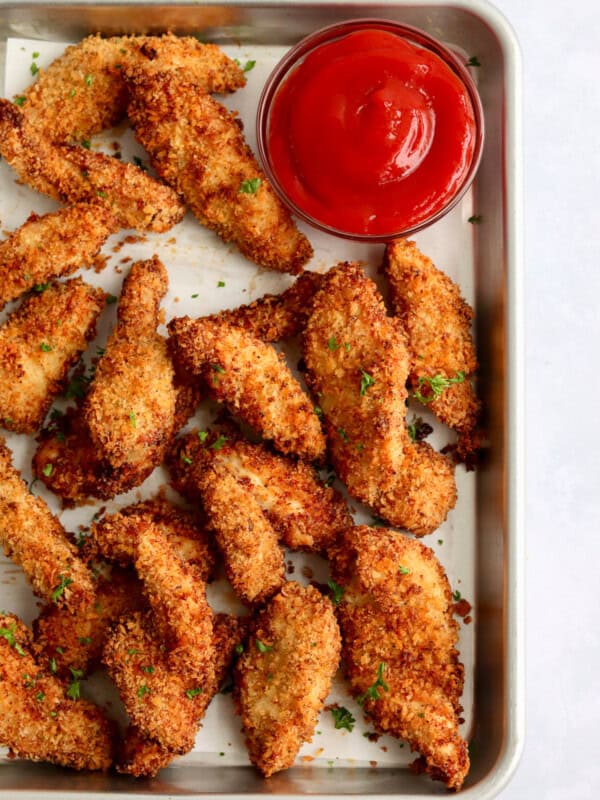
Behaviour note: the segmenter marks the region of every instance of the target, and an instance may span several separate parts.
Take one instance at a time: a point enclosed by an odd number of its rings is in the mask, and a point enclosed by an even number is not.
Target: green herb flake
[[[72,679],[70,683],[67,691],[67,695],[70,699],[77,700],[80,698],[80,681],[84,676],[83,670],[73,669],[75,668],[69,668],[72,675]]]
[[[34,76],[39,72],[39,68],[35,62],[32,62],[30,66],[30,71],[32,76]]]
[[[220,279],[217,283],[217,288],[222,288],[226,286],[225,282],[221,280]]]
[[[141,670],[146,673],[149,674],[153,674],[155,670],[154,666],[150,665],[145,665],[147,666],[141,666]]]
[[[137,429],[137,424],[136,415],[133,411],[129,413],[128,417],[132,428]]]
[[[256,639],[256,646],[259,652],[264,654],[273,650],[273,645],[267,645],[258,639]]]
[[[69,576],[59,575],[59,583],[57,587],[53,590],[51,597],[52,601],[56,602],[63,594],[65,590],[69,585],[73,584],[73,581]]]
[[[341,586],[332,580],[329,580],[327,583],[331,593],[331,600],[335,605],[339,605],[345,593],[345,589]]]
[[[35,59],[39,58],[40,54],[38,51],[34,51],[32,54],[32,58]]]
[[[16,96],[13,101],[17,106],[21,107],[25,104],[26,100],[25,96],[19,95],[21,96]]]
[[[244,72],[248,72],[252,70],[256,64],[256,60],[249,60],[244,64],[243,69]]]
[[[349,342],[344,342],[344,350],[345,348],[346,352],[350,352],[351,348],[351,346]]]
[[[380,700],[379,688],[382,688],[385,692],[389,692],[389,687],[382,676],[387,668],[387,664],[384,662],[380,662],[378,668],[376,681],[362,694],[356,698],[358,703],[362,706],[367,699],[376,700]]]
[[[53,346],[43,341],[40,345],[40,350],[43,352],[50,352],[54,349]]]
[[[460,591],[457,590],[452,593],[453,600],[456,602],[460,601],[462,596],[461,595]]]
[[[361,369],[360,395],[363,396],[365,395],[367,390],[375,384],[375,381],[372,376],[363,369]]]
[[[55,649],[58,654],[63,655],[64,655],[64,648],[57,646]]]
[[[44,475],[44,476],[48,477],[52,475],[53,469],[53,465],[52,463],[48,463],[43,467],[42,471]]]
[[[203,688],[199,687],[189,689],[185,691],[186,696],[188,699],[192,699],[198,695],[203,693]]]
[[[108,196],[106,192],[101,190],[98,190],[96,193],[98,197],[102,198],[103,199],[107,199]]]
[[[92,641],[90,637],[79,637],[78,640],[80,644],[85,645],[90,645]]]
[[[410,569],[402,565],[398,567],[398,572],[402,575],[406,575],[410,574],[411,570]]]
[[[473,215],[469,217],[467,221],[472,224],[476,225],[481,224],[483,220],[483,216],[481,215]]]
[[[323,413],[322,409],[318,406],[315,406],[314,408],[314,412],[317,416],[319,419],[323,419]]]
[[[334,720],[334,727],[337,729],[345,729],[352,733],[356,720],[348,709],[342,706],[343,707],[335,707],[330,709]]]
[[[414,416],[412,422],[407,425],[407,431],[410,437],[413,442],[422,441],[428,437],[433,431],[432,426],[423,421],[421,417]]]
[[[13,649],[21,656],[25,656],[26,654],[19,643],[16,639],[15,635],[16,631],[16,626],[13,622],[9,627],[0,627],[0,637],[4,638]]]
[[[199,430],[198,435],[199,440],[203,443],[205,442],[208,436],[208,432],[206,431],[200,431]]]
[[[40,690],[36,693],[35,698],[38,702],[43,702],[45,698],[45,696],[44,692]]]
[[[344,442],[348,443],[349,442],[349,438],[346,432],[343,428],[339,428],[337,431],[340,436]]]
[[[438,539],[437,541],[438,545],[443,545],[443,539]]]
[[[199,294],[197,293],[195,293],[190,296],[192,297],[190,298],[195,299],[199,297]]]
[[[70,98],[74,98],[76,96],[76,92],[77,93],[75,88],[71,88],[69,95]]]
[[[327,344],[328,349],[332,352],[335,352],[340,346],[337,342],[337,340],[335,336],[333,336],[328,339]]]
[[[85,83],[88,87],[92,85],[93,81],[93,75],[89,74],[85,76]]]
[[[49,659],[49,669],[52,674],[56,674],[58,668],[56,659],[53,657]]]
[[[109,294],[106,299],[106,305],[111,305],[116,303],[117,302],[117,298],[115,295]]]
[[[227,437],[221,434],[209,448],[217,451],[221,449],[225,444],[227,440]]]
[[[181,461],[187,465],[191,465],[193,463],[192,459],[188,457],[185,453],[181,453],[180,458]]]
[[[251,178],[253,179],[244,180],[240,186],[239,193],[250,194],[256,194],[263,181],[259,178]]]
[[[135,648],[129,648],[127,652],[128,656],[136,655],[140,653],[140,651]]]
[[[455,384],[463,383],[465,379],[465,373],[462,371],[457,371],[455,377],[447,378],[441,374],[437,374],[433,377],[421,376],[418,381],[418,387],[413,396],[422,403],[426,405],[441,396],[446,389]],[[432,392],[425,395],[422,393],[421,388],[427,385]]]
[[[38,293],[42,293],[47,290],[50,286],[52,284],[48,283],[43,283],[39,284],[35,284],[33,288],[34,291]]]
[[[151,691],[149,687],[147,685],[143,684],[138,688],[137,692],[137,696],[138,698],[142,698]]]
[[[91,148],[91,141],[86,139],[80,141],[80,143],[82,147],[88,150],[92,149]]]
[[[235,652],[238,656],[242,654],[244,651],[244,646],[242,643],[238,643],[235,647]]]
[[[482,65],[481,64],[477,56],[471,56],[466,63],[466,66],[476,67],[480,67]]]

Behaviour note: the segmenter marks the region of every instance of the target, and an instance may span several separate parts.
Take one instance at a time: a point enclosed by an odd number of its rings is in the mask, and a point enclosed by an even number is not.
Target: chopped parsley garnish
[[[129,648],[127,652],[128,656],[140,654],[139,653],[140,651],[135,648]]]
[[[225,282],[221,280],[219,280],[217,284],[217,288],[222,288],[226,286]]]
[[[142,698],[148,693],[150,693],[150,689],[146,684],[142,685],[138,688],[137,693],[138,698]]]
[[[335,336],[333,336],[329,338],[327,342],[327,346],[330,351],[335,352],[340,347]]]
[[[36,693],[35,698],[38,702],[43,702],[45,698],[45,696],[44,692],[40,690]]]
[[[251,178],[253,179],[244,180],[240,186],[239,193],[251,194],[255,194],[258,190],[262,182],[261,178]]]
[[[484,220],[483,219],[482,215],[472,215],[472,216],[468,218],[468,222],[472,224],[480,224]]]
[[[256,646],[260,653],[265,653],[269,652],[273,649],[273,645],[267,645],[258,639],[256,639]]]
[[[57,664],[56,659],[53,657],[49,659],[49,667],[50,671],[52,674],[56,674],[58,667],[57,669]]]
[[[117,302],[117,297],[111,294],[109,294],[106,299],[106,303],[107,305],[111,305]]]
[[[180,457],[181,461],[187,465],[191,465],[193,463],[191,458],[184,454],[186,453],[181,453]]]
[[[198,433],[198,437],[199,439],[202,443],[205,442],[206,439],[208,435],[208,432],[206,431],[199,431]]]
[[[68,577],[63,575],[59,575],[59,583],[57,587],[53,590],[51,597],[52,601],[56,602],[63,594],[65,590],[69,585],[73,584],[73,580]]]
[[[460,591],[457,590],[453,592],[452,595],[454,601],[457,602],[461,599],[461,595]]]
[[[18,642],[15,637],[16,626],[13,622],[9,627],[0,627],[0,637],[5,638],[10,646],[21,656],[25,656],[26,654]]]
[[[465,373],[462,371],[457,371],[455,377],[447,378],[439,373],[433,377],[421,376],[418,381],[418,387],[414,394],[415,398],[424,404],[427,404],[438,398],[444,391],[452,385],[463,383],[465,379]],[[424,395],[420,389],[427,384],[431,390],[431,394]]]
[[[40,345],[40,350],[43,352],[50,352],[54,349],[53,346],[43,341]]]
[[[219,450],[223,447],[227,440],[227,437],[221,434],[213,443],[210,447],[209,449]]]
[[[329,580],[327,583],[331,593],[331,600],[335,605],[339,605],[345,593],[345,589],[341,586],[332,580]]]
[[[438,545],[443,545],[443,539],[438,539],[437,541]]]
[[[363,369],[361,369],[360,395],[363,396],[365,395],[368,388],[372,387],[376,383],[372,376]]]
[[[89,74],[85,76],[85,82],[88,87],[92,85],[93,81],[93,76],[90,74]]]
[[[411,572],[409,568],[406,567],[401,565],[401,566],[398,567],[398,572],[403,575],[407,575]]]
[[[422,441],[433,432],[432,426],[424,422],[421,417],[414,416],[412,422],[407,427],[408,433],[412,441]]]
[[[149,674],[153,674],[155,670],[154,666],[150,665],[145,665],[147,666],[141,666],[141,670],[146,673]]]
[[[189,689],[185,691],[185,693],[188,699],[192,699],[198,695],[203,693],[203,688],[199,687]]]
[[[195,299],[199,297],[199,294],[197,293],[195,293],[190,296],[192,297],[190,298]]]
[[[137,428],[137,423],[136,416],[135,412],[130,412],[128,416],[129,416],[129,420],[132,427],[135,429]]]
[[[481,64],[477,56],[471,56],[467,62],[466,63],[467,66],[475,67],[479,67],[482,65]]]
[[[32,62],[30,66],[30,71],[32,76],[34,76],[39,72],[39,68],[35,62]]]
[[[321,419],[323,418],[323,413],[322,409],[318,406],[315,406],[314,408],[314,412],[320,420]]]
[[[40,283],[42,284],[38,284],[34,285],[33,289],[35,292],[42,293],[48,289],[50,287],[50,283]]]
[[[343,440],[345,443],[349,442],[349,438],[346,432],[343,428],[339,428],[337,431],[340,436]]]
[[[76,89],[72,87],[69,93],[69,97],[72,98],[76,96]]]
[[[386,662],[380,662],[378,668],[376,681],[362,694],[356,698],[359,705],[363,705],[366,699],[377,700],[381,699],[378,689],[381,687],[384,691],[389,692],[389,687],[385,681],[383,675],[387,667]]]
[[[91,644],[91,640],[92,641],[90,637],[79,637],[78,639],[79,643],[83,645],[87,645]]]
[[[351,346],[349,342],[344,342],[344,350],[345,348],[346,352],[350,352],[351,348]]]
[[[331,712],[334,719],[334,727],[337,729],[346,729],[350,732],[352,732],[356,720],[348,709],[342,706],[343,707],[331,708]]]
[[[21,107],[25,104],[26,100],[25,96],[19,95],[21,96],[16,96],[13,102],[18,106]]]
[[[44,475],[44,476],[48,477],[52,474],[53,470],[53,465],[52,463],[48,463],[43,467],[42,471]]]
[[[107,199],[108,196],[106,192],[101,190],[99,190],[96,192],[97,196],[98,196],[103,199]]]
[[[72,679],[67,691],[67,696],[72,699],[76,700],[80,698],[80,681],[84,676],[83,670],[73,669],[75,668],[69,668],[72,675]]]
[[[90,150],[91,148],[91,141],[86,139],[85,139],[80,142],[80,143],[83,148]]]
[[[234,63],[236,63],[238,67],[242,68],[243,72],[247,72],[251,71],[254,67],[256,63],[256,61],[254,60],[250,60],[246,61],[245,65],[242,67],[241,63],[238,59],[234,59]]]
[[[244,651],[244,646],[242,643],[238,643],[235,647],[235,652],[237,655],[241,655]]]

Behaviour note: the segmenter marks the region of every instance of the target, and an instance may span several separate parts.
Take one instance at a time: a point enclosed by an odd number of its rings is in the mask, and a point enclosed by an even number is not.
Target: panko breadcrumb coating
[[[85,604],[93,597],[94,591],[92,577],[83,561],[78,558],[76,547],[69,542],[61,524],[42,499],[33,495],[12,464],[11,453],[0,436],[0,542],[7,556],[22,568],[36,595],[46,601],[69,607],[74,610]]]
[[[184,205],[173,190],[146,174],[142,169],[109,156],[74,145],[55,145],[41,132],[30,124],[18,107],[4,99],[0,99],[0,153],[17,173],[20,181],[58,201],[71,204],[79,202],[98,202],[110,210],[121,227],[143,231],[166,232],[181,220],[185,212]]]
[[[146,69],[167,71],[173,69],[184,69],[187,78],[206,92],[230,92],[244,85],[245,79],[242,69],[215,45],[201,43],[194,37],[178,37],[171,34],[160,36],[135,36],[103,38],[98,34],[87,37],[77,44],[69,47],[46,69],[40,69],[35,81],[23,94],[22,108],[30,123],[54,142],[78,142],[118,123],[125,117],[128,95],[123,73],[125,67],[140,64]]]
[[[31,655],[31,634],[16,616],[1,613],[0,618],[0,745],[7,747],[13,756],[34,761],[44,761],[78,770],[108,770],[113,760],[114,729],[100,708],[84,699],[73,700],[67,697],[65,687],[54,677],[44,671]]]
[[[303,337],[304,356],[307,368],[307,380],[322,408],[332,464],[351,495],[369,506],[383,519],[419,535],[431,533],[443,522],[456,501],[456,489],[452,464],[448,459],[434,451],[426,442],[411,442],[405,421],[406,380],[409,362],[405,339],[398,322],[388,317],[376,286],[356,264],[342,264],[329,271],[315,297]]]
[[[100,573],[96,579],[94,597],[87,605],[83,605],[74,612],[67,608],[59,608],[54,604],[45,605],[33,623],[34,645],[37,661],[62,680],[69,680],[73,674],[70,670],[78,670],[87,674],[99,665],[106,637],[111,626],[119,619],[145,607],[141,584],[133,571],[120,569],[113,566],[107,578]]]
[[[207,472],[213,463],[219,469],[226,469],[258,504],[280,539],[289,548],[323,553],[333,541],[338,531],[351,524],[350,513],[342,496],[335,490],[324,485],[308,464],[273,453],[263,445],[251,443],[231,434],[228,429],[227,434],[193,431],[178,440],[169,460],[172,479],[176,489],[192,502],[201,499],[200,487],[205,484]],[[218,439],[220,447],[215,448],[214,444]]]
[[[468,747],[459,732],[460,700],[463,688],[464,670],[457,651],[458,625],[454,619],[451,589],[443,569],[431,549],[397,532],[358,526],[346,530],[330,552],[332,576],[344,591],[338,610],[343,637],[343,655],[352,694],[361,703],[378,730],[407,740],[412,748],[422,754],[426,771],[452,789],[460,789],[469,768]]]
[[[215,659],[214,666],[215,679],[212,684],[208,684],[203,687],[194,686],[183,691],[186,700],[182,699],[181,687],[182,681],[181,676],[173,673],[164,673],[164,681],[153,686],[154,702],[160,716],[163,699],[168,705],[173,689],[177,687],[176,701],[170,708],[169,721],[174,715],[176,728],[196,731],[209,703],[221,686],[237,648],[242,647],[241,642],[245,635],[247,625],[245,619],[218,613],[214,618],[214,633],[213,646]],[[155,740],[148,738],[135,726],[130,726],[127,731],[117,766],[117,771],[139,777],[153,777],[173,760],[177,753],[165,747]]]
[[[107,208],[97,203],[79,203],[40,217],[33,213],[25,223],[0,244],[0,309],[7,302],[15,299],[28,290],[45,285],[51,279],[68,275],[81,267],[89,267],[108,236],[120,229],[115,218]]]
[[[131,98],[128,110],[138,140],[149,153],[152,164],[159,175],[183,197],[190,209],[201,223],[218,234],[225,242],[233,241],[245,256],[261,266],[284,272],[299,273],[312,255],[312,248],[305,236],[298,231],[290,215],[272,189],[245,140],[236,116],[187,79],[183,71],[151,72],[141,67],[125,71]]]
[[[386,246],[385,271],[390,283],[390,298],[393,309],[406,331],[411,359],[409,384],[418,399],[422,397],[436,416],[459,434],[459,450],[465,454],[478,444],[473,441],[480,407],[470,377],[478,368],[472,332],[473,311],[462,297],[458,286],[427,257],[419,251],[414,242],[399,238]],[[439,394],[432,391],[431,380],[437,377],[459,381],[441,389]]]
[[[323,459],[325,451],[325,439],[313,405],[288,367],[283,357],[271,346],[240,328],[206,318],[195,320],[184,317],[172,319],[168,326],[171,351],[177,369],[182,373],[196,376],[203,379],[213,397],[225,404],[231,413],[240,417],[283,453],[292,454],[310,461]]]
[[[276,342],[294,337],[302,331],[310,309],[310,302],[322,280],[322,274],[306,271],[299,276],[291,287],[279,294],[266,294],[248,305],[243,305],[233,309],[221,311],[209,318],[242,328],[257,338],[267,342]]]
[[[96,322],[104,306],[104,293],[76,278],[61,284],[56,283],[24,299],[21,305],[0,328],[0,424],[14,432],[33,433],[40,428],[54,399],[64,387],[69,370],[77,361],[91,339],[95,336]]]
[[[246,650],[240,658],[235,669],[234,699],[242,723],[251,762],[267,777],[292,765],[303,743],[311,740],[319,713],[324,704],[339,663],[341,644],[340,634],[331,602],[323,597],[314,587],[288,582],[254,621]]]

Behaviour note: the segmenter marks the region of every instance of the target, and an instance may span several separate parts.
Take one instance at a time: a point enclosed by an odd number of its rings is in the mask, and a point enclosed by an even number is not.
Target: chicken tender
[[[8,429],[22,433],[32,433],[40,428],[52,402],[64,387],[68,373],[95,334],[96,322],[104,305],[104,292],[86,284],[77,278],[62,284],[53,284],[39,293],[28,297],[0,328],[0,423]]]
[[[186,483],[193,487],[192,492],[195,497],[200,497],[218,546],[223,556],[226,574],[237,596],[247,605],[261,604],[275,593],[284,582],[285,568],[284,555],[279,545],[277,533],[263,512],[251,489],[231,471],[226,459],[211,458],[210,452],[223,447],[224,435],[214,436],[206,442],[206,453],[204,446],[197,448],[194,439],[183,439],[178,441],[170,458],[171,468],[177,483]],[[190,467],[190,476],[186,475],[186,467]]]
[[[110,627],[119,619],[145,607],[140,581],[132,571],[112,567],[109,577],[97,576],[94,599],[74,612],[68,608],[59,608],[53,604],[46,605],[33,623],[36,659],[63,681],[70,679],[74,670],[87,674],[95,669],[100,663],[103,649]]]
[[[40,70],[36,81],[23,93],[22,108],[30,123],[54,142],[77,142],[116,124],[125,117],[128,97],[123,71],[125,66],[143,64],[145,69],[159,70],[184,69],[187,78],[198,85],[204,92],[219,92],[232,91],[244,85],[245,79],[242,69],[213,44],[201,44],[195,37],[177,37],[171,34],[160,36],[134,36],[103,38],[98,35],[88,36],[76,45],[71,46],[45,70]]]
[[[386,246],[385,271],[390,283],[390,298],[394,312],[401,321],[407,333],[411,359],[409,383],[415,397],[428,406],[441,421],[458,432],[462,451],[468,451],[476,429],[479,405],[470,377],[477,369],[476,351],[471,330],[473,311],[461,296],[459,287],[418,250],[414,242],[399,239]]]
[[[237,648],[241,648],[247,627],[244,619],[224,614],[219,614],[214,616],[214,633],[213,646],[215,657],[214,670],[215,678],[213,682],[202,687],[195,686],[185,689],[180,676],[174,673],[164,673],[164,681],[153,687],[153,702],[159,716],[165,713],[166,724],[171,725],[171,719],[175,718],[175,729],[184,731],[180,741],[184,742],[185,731],[195,731],[204,715],[207,708],[223,681]],[[177,753],[165,747],[155,740],[148,738],[135,726],[130,726],[126,733],[124,747],[117,765],[117,771],[138,777],[142,776],[153,777],[173,760]],[[175,702],[171,704],[170,699],[175,690]],[[183,749],[183,745],[176,748],[178,753]],[[131,667],[128,661],[126,668]]]
[[[267,777],[292,765],[303,742],[311,740],[318,715],[324,704],[339,663],[341,646],[340,633],[331,603],[312,587],[289,581],[255,620],[246,650],[237,663],[235,674],[234,700],[241,719],[251,762]]]
[[[304,356],[307,368],[307,380],[318,400],[323,413],[332,463],[351,495],[369,506],[383,519],[419,535],[431,533],[441,524],[457,500],[452,463],[423,442],[411,442],[405,421],[406,379],[409,367],[409,358],[404,336],[397,321],[387,317],[382,299],[375,285],[356,264],[344,264],[332,269],[325,277],[321,288],[315,296],[303,338]]]
[[[203,379],[213,397],[225,404],[231,413],[240,417],[283,453],[296,455],[307,460],[321,460],[325,452],[325,439],[312,404],[290,371],[281,355],[273,348],[240,328],[207,319],[192,320],[185,317],[171,320],[169,326],[171,351],[178,370]]]
[[[10,301],[15,299],[28,290],[43,286],[52,278],[65,276],[82,267],[90,267],[94,258],[109,235],[120,228],[110,210],[96,203],[80,203],[40,217],[33,213],[24,224],[0,244],[0,308]]]
[[[300,272],[312,255],[312,249],[306,237],[298,231],[290,215],[274,192],[245,141],[237,117],[187,79],[183,72],[151,72],[143,68],[125,71],[131,98],[128,110],[138,140],[147,151],[158,174],[184,198],[190,209],[201,223],[218,234],[225,242],[232,241],[247,258],[264,267],[294,274]]]
[[[338,531],[350,525],[352,521],[346,503],[339,493],[321,482],[309,465],[273,453],[261,444],[254,444],[235,436],[220,434],[218,450],[213,446],[219,435],[195,431],[179,439],[169,461],[173,483],[176,489],[193,503],[203,497],[198,487],[206,484],[206,474],[214,463],[217,470],[225,469],[234,477],[247,493],[253,497],[286,547],[315,552],[324,552],[333,541]]]
[[[458,625],[454,619],[451,589],[443,569],[432,551],[420,543],[393,531],[358,526],[345,531],[330,552],[332,577],[345,591],[337,609],[343,636],[343,655],[352,694],[364,708],[379,731],[406,739],[412,748],[422,754],[427,772],[453,789],[460,788],[469,769],[468,748],[459,731],[460,701],[463,688],[464,670],[457,651]]]
[[[31,654],[31,634],[17,617],[3,613],[0,616],[0,745],[7,747],[13,756],[34,761],[44,761],[78,770],[108,770],[112,763],[114,730],[101,709],[84,699],[72,700],[67,697],[64,686],[55,678],[43,671]]]
[[[59,521],[51,512],[44,501],[30,493],[26,484],[12,464],[11,453],[0,437],[0,542],[7,556],[22,568],[36,595],[45,600],[75,610],[89,601],[94,592],[92,577],[86,566],[77,556],[76,547],[69,542]]]
[[[67,203],[88,202],[100,203],[111,211],[120,226],[144,231],[165,232],[183,219],[185,209],[177,194],[170,188],[152,178],[136,166],[124,163],[115,158],[77,146],[52,144],[45,134],[30,124],[18,107],[6,100],[0,98],[0,153],[17,173],[20,181],[58,201]]]
[[[242,328],[255,337],[266,342],[274,342],[292,338],[301,332],[306,322],[310,307],[310,302],[321,282],[323,277],[320,273],[306,271],[300,275],[291,287],[280,294],[273,295],[267,294],[248,305],[244,305],[234,309],[222,311],[208,318]]]

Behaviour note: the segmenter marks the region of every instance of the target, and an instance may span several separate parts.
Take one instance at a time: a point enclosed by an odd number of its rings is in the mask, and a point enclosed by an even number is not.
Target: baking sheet
[[[292,283],[292,277],[261,270],[200,225],[189,213],[181,224],[163,235],[121,232],[108,240],[102,251],[108,262],[103,272],[81,271],[83,279],[117,296],[131,262],[157,254],[169,269],[170,289],[162,305],[167,320],[180,315],[200,316],[251,301],[267,292],[280,292]],[[322,711],[312,742],[304,744],[297,761],[317,767],[346,766],[403,766],[414,760],[407,745],[386,735],[373,742],[364,736],[373,730],[338,676],[327,702],[347,706],[357,721],[352,733],[334,728],[332,714]],[[458,504],[438,531],[422,541],[434,549],[445,568],[453,588],[475,607],[475,502],[476,474],[457,468]],[[473,227],[467,219],[476,212],[469,192],[458,206],[438,224],[414,237],[421,249],[458,282],[467,301],[474,303]],[[173,763],[248,765],[238,718],[234,717],[230,695],[220,694],[211,702],[193,752]],[[255,149],[254,121],[258,97],[264,81],[286,47],[257,45],[222,48],[243,64],[255,60],[246,88],[224,99],[226,106],[239,111],[250,146]],[[64,50],[65,43],[9,38],[6,52],[5,97],[16,95],[31,82],[32,64],[42,69]],[[358,244],[331,237],[300,224],[314,246],[315,255],[308,268],[321,272],[340,260],[362,260],[369,275],[384,289],[379,272],[384,246]],[[56,209],[58,204],[14,182],[14,172],[3,160],[0,164],[0,226],[5,233],[19,226],[31,212],[42,213]],[[18,613],[28,624],[37,614],[36,603],[18,567],[2,557],[0,561],[0,607]],[[474,641],[477,618],[469,626],[460,621],[460,651],[466,674],[462,733],[468,737],[473,723]],[[135,155],[147,163],[147,157],[125,124],[94,138],[92,147],[114,155],[116,145],[124,160],[132,161]],[[99,506],[88,505],[62,512],[54,496],[37,483],[31,488],[45,499],[69,531],[88,527]],[[289,578],[305,583],[312,577],[319,581],[327,581],[327,565],[322,559],[304,554],[287,554],[286,559],[294,566]],[[153,495],[169,478],[160,467],[141,486],[101,506],[108,512]],[[25,480],[31,481],[30,463],[35,444],[30,437],[4,433]],[[109,713],[123,717],[118,697],[111,691],[106,677],[100,674],[84,684],[84,694],[92,699],[109,701]],[[225,581],[209,586],[209,599],[215,610],[241,611]],[[453,439],[453,434],[437,423],[421,405],[412,400],[408,413],[409,421],[414,413],[433,423],[436,432],[428,439],[437,449]],[[100,320],[97,337],[86,354],[87,362],[105,342],[115,320],[115,306],[108,306]],[[204,402],[190,425],[206,426],[214,416],[216,405]],[[351,500],[357,522],[371,523],[373,515]],[[297,344],[285,345],[292,364],[297,362]],[[0,322],[18,303],[9,305],[0,316]]]

